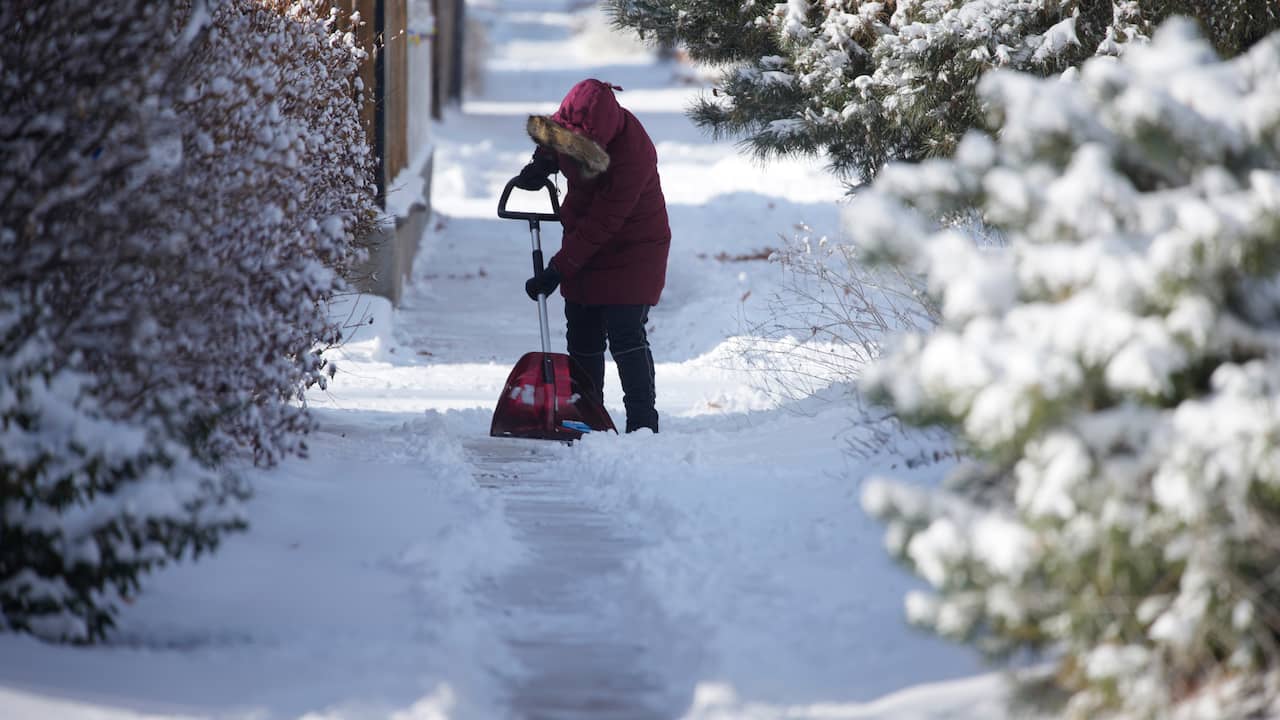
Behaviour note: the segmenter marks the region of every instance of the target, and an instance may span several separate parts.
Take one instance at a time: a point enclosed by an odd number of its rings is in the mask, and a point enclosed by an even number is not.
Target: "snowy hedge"
[[[1235,53],[1280,25],[1280,7],[1270,0],[929,0],[815,2],[796,0],[780,3],[757,0],[609,0],[617,24],[663,42],[684,45],[694,59],[724,67],[715,95],[699,102],[691,113],[697,122],[721,135],[742,136],[744,144],[759,155],[824,152],[835,170],[856,180],[872,177],[887,160],[916,160],[950,153],[964,131],[979,124],[983,111],[974,90],[978,76],[992,68],[1018,69],[1044,75],[1058,72],[1097,54],[1117,55],[1127,43],[1147,38],[1153,24],[1178,12],[1198,17],[1224,51]]]
[[[212,548],[225,533],[242,526],[243,486],[216,468],[220,460],[245,453],[266,464],[305,449],[300,436],[310,427],[301,392],[326,378],[321,350],[339,337],[324,308],[356,254],[352,238],[373,220],[370,163],[355,105],[357,49],[337,30],[326,3],[316,1],[226,0],[155,3],[144,0],[58,0],[0,5],[7,40],[0,48],[0,388],[0,626],[63,640],[90,641],[103,637],[120,600],[138,592],[140,574],[165,562]]]
[[[922,272],[943,316],[935,332],[908,336],[869,373],[867,388],[911,421],[950,427],[973,460],[953,472],[942,492],[877,480],[865,485],[863,506],[888,521],[887,543],[934,588],[907,598],[910,619],[998,656],[1029,648],[1046,650],[1073,717],[1242,717],[1261,710],[1280,692],[1280,450],[1280,35],[1272,35],[1235,60],[1221,61],[1189,22],[1164,25],[1150,46],[1130,48],[1122,59],[1097,58],[1060,80],[997,70],[980,82],[993,134],[970,133],[953,159],[889,166],[849,210],[863,251]],[[986,248],[932,220],[974,206],[1009,240],[1007,249]]]

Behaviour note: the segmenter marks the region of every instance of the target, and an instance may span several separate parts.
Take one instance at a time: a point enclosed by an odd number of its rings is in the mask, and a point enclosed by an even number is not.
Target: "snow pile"
[[[1150,47],[1134,48],[1121,59],[1094,59],[1067,82],[998,71],[981,82],[1000,134],[966,136],[953,160],[890,167],[850,209],[861,221],[850,228],[866,251],[923,273],[943,316],[935,333],[909,335],[868,376],[868,387],[911,421],[952,427],[976,460],[954,471],[944,495],[880,481],[866,485],[864,507],[889,521],[889,546],[935,588],[907,600],[912,620],[999,656],[1024,648],[1054,649],[1073,716],[1089,717],[1113,710],[1132,716],[1236,717],[1263,708],[1280,681],[1280,640],[1269,617],[1280,610],[1280,590],[1270,577],[1280,491],[1280,383],[1280,301],[1276,241],[1280,217],[1280,36],[1272,36],[1238,59],[1221,63],[1187,21],[1164,26]],[[960,231],[931,228],[927,221],[972,207],[1009,240],[1004,251],[980,247]]]

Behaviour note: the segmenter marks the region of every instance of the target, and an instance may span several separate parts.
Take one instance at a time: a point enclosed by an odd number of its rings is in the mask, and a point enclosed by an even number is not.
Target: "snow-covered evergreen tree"
[[[964,131],[979,124],[982,110],[974,89],[977,78],[991,68],[1015,69],[1047,75],[1075,65],[1096,54],[1118,55],[1125,44],[1146,37],[1154,23],[1179,11],[1202,19],[1223,48],[1235,52],[1280,25],[1280,8],[1267,0],[868,0],[766,2],[759,0],[609,0],[616,23],[662,43],[683,45],[695,60],[725,67],[714,96],[701,99],[691,113],[696,122],[720,135],[742,137],[745,145],[760,156],[824,151],[834,170],[855,180],[872,177],[887,160],[914,160],[949,154]]]
[[[1277,27],[1277,19],[1280,15],[1280,7],[1269,0],[1122,0],[1131,4],[1136,1],[1149,21],[1180,16],[1198,19],[1201,30],[1222,56],[1234,56],[1252,46]]]
[[[167,561],[208,550],[227,532],[241,526],[242,484],[215,468],[220,459],[243,452],[266,464],[303,449],[299,434],[310,427],[300,393],[326,376],[318,349],[337,340],[323,304],[342,285],[339,276],[353,259],[352,234],[374,218],[369,159],[355,106],[355,47],[334,28],[326,2],[271,0],[192,0],[158,3],[143,0],[54,0],[0,4],[0,23],[8,32],[0,53],[0,483],[0,627],[62,640],[95,641],[109,628],[118,600],[137,593],[141,574]]]
[[[1161,27],[1150,45],[1130,48],[1121,59],[1097,57],[1064,78],[1045,79],[1003,70],[987,75],[978,88],[991,109],[990,134],[972,132],[961,141],[954,159],[891,166],[850,206],[851,230],[865,252],[921,272],[943,315],[935,331],[907,336],[868,373],[867,388],[911,422],[949,426],[969,458],[938,492],[878,479],[864,485],[863,506],[888,522],[887,544],[933,587],[907,597],[910,619],[998,656],[1027,648],[1046,649],[1073,717],[1244,717],[1267,709],[1280,689],[1280,346],[1280,35],[1271,35],[1234,60],[1220,61],[1190,22],[1178,19]],[[1008,241],[1006,248],[983,247],[937,220],[975,206]]]

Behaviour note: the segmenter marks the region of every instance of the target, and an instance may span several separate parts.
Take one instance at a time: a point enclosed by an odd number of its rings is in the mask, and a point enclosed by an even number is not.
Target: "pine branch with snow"
[[[694,121],[719,136],[741,137],[745,146],[760,157],[822,153],[837,173],[855,180],[872,178],[886,162],[950,155],[964,131],[981,124],[983,109],[974,88],[979,77],[992,68],[1014,69],[1044,75],[1055,74],[1098,54],[1115,55],[1131,42],[1144,40],[1157,22],[1177,12],[1188,12],[1204,22],[1224,49],[1238,51],[1280,25],[1280,10],[1263,0],[1216,0],[1207,3],[1166,0],[928,0],[769,3],[756,0],[726,3],[703,0],[611,0],[608,4],[617,24],[663,43],[684,45],[695,60],[725,67],[714,95],[702,98],[690,112]]]
[[[888,546],[933,586],[907,598],[911,620],[999,656],[1029,648],[1049,652],[1073,717],[1240,717],[1266,711],[1280,686],[1280,587],[1273,562],[1280,545],[1280,163],[1280,37],[1272,35],[1235,60],[1221,61],[1188,21],[1169,22],[1148,46],[1131,48],[1122,58],[1094,58],[1072,77],[1049,80],[1002,70],[983,78],[979,91],[991,110],[991,134],[967,134],[953,159],[889,166],[849,210],[863,251],[921,272],[943,315],[934,333],[907,335],[868,375],[866,388],[913,423],[946,425],[972,457],[939,493],[880,480],[865,485],[865,509],[888,521]],[[935,219],[972,206],[1009,241],[1007,248],[985,248]]]
[[[215,468],[221,460],[243,454],[268,464],[305,449],[301,436],[310,426],[301,392],[327,378],[321,350],[340,336],[324,309],[328,297],[344,287],[340,275],[357,257],[352,237],[375,219],[369,157],[355,108],[355,49],[350,38],[336,31],[327,3],[235,0],[154,4],[140,0],[62,0],[0,6],[0,21],[12,34],[0,51],[0,325],[0,601],[5,627],[60,640],[91,641],[103,638],[121,601],[138,592],[140,575],[169,561],[211,550],[225,533],[243,526],[244,487]]]
[[[1280,24],[1280,6],[1270,0],[1137,0],[1141,6],[1147,9],[1148,18],[1167,18],[1178,16],[1194,18],[1199,22],[1201,31],[1221,55],[1230,57],[1241,53],[1262,39]]]

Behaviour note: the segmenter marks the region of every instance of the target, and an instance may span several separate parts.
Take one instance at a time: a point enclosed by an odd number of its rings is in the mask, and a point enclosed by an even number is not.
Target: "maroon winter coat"
[[[573,86],[556,113],[549,117],[530,116],[527,131],[544,152],[552,151],[569,187],[561,209],[563,245],[550,261],[562,275],[561,292],[566,299],[581,304],[657,304],[664,286],[671,232],[658,173],[655,147],[637,118],[618,104],[611,85],[590,78]]]

